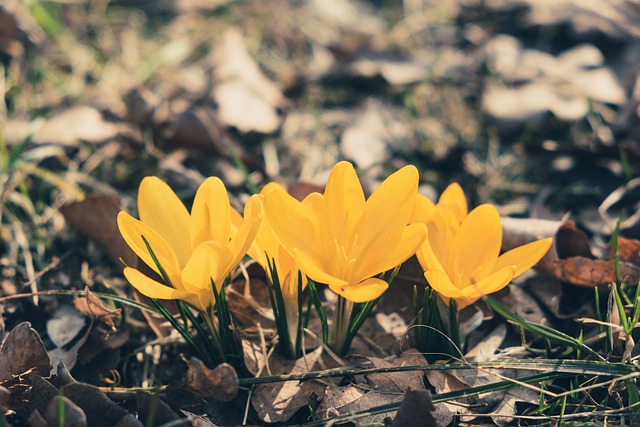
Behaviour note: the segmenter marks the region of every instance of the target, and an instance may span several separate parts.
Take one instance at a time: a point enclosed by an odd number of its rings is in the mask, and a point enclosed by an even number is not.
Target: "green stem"
[[[339,295],[338,296],[338,300],[334,314],[332,329],[329,339],[329,347],[336,352],[339,356],[343,356],[348,351],[348,347],[346,347],[350,323],[351,315],[353,309],[354,303]]]

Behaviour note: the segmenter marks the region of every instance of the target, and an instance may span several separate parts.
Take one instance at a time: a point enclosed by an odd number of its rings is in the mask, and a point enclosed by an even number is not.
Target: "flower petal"
[[[329,287],[331,290],[340,295],[346,299],[355,303],[365,303],[379,298],[389,287],[388,283],[380,279],[374,278],[370,278],[354,285],[344,286],[337,286],[333,285]]]
[[[400,236],[394,237],[393,241],[386,241],[383,239],[378,239],[375,245],[371,246],[366,252],[366,257],[357,264],[352,276],[347,279],[351,282],[358,282],[370,277],[391,269],[403,263],[420,249],[427,236],[427,228],[423,223],[408,225],[402,229]]]
[[[320,262],[324,257],[321,247],[322,243],[320,235],[320,222],[316,212],[304,204],[298,201],[283,190],[276,189],[265,196],[264,203],[264,209],[265,215],[274,232],[282,244],[289,252],[294,253],[297,248]]]
[[[196,193],[191,213],[190,232],[191,241],[190,239],[191,248],[195,248],[204,241],[213,240],[226,244],[229,240],[231,229],[231,209],[226,188],[220,179],[216,177],[209,177],[201,184]]]
[[[458,298],[462,295],[460,290],[453,283],[449,277],[444,271],[436,269],[430,269],[424,272],[424,275],[428,283],[438,294],[442,296],[444,301],[448,303],[449,298]]]
[[[457,305],[460,310],[478,300],[483,296],[496,292],[508,285],[511,280],[513,279],[515,271],[515,267],[509,266],[499,270],[475,284],[472,284],[461,290],[460,297],[456,298]]]
[[[150,298],[169,300],[183,300],[188,302],[194,306],[200,309],[199,302],[197,295],[183,290],[179,290],[168,287],[150,278],[139,271],[130,267],[126,267],[124,270],[124,275],[131,285],[135,288],[142,294]]]
[[[432,269],[444,272],[444,268],[441,261],[440,261],[435,252],[432,245],[432,232],[431,228],[427,228],[427,236],[424,242],[417,251],[416,255],[420,264],[424,270],[432,270]]]
[[[301,203],[312,211],[316,214],[319,219],[324,208],[324,197],[321,193],[313,192],[308,195],[303,199]]]
[[[324,193],[324,208],[321,215],[322,234],[325,253],[330,254],[336,249],[335,241],[344,248],[352,247],[353,232],[356,224],[363,216],[365,209],[365,199],[363,190],[353,165],[345,160],[335,165],[329,177]]]
[[[294,256],[296,264],[300,270],[309,278],[316,282],[337,286],[345,286],[350,284],[341,278],[336,277],[329,272],[325,265],[321,264],[320,260],[314,257],[302,250],[294,250]]]
[[[466,197],[460,185],[454,182],[445,189],[439,198],[438,205],[443,206],[450,212],[458,223],[460,223],[467,216],[468,212]]]
[[[179,289],[181,288],[180,277],[180,267],[177,259],[172,249],[162,237],[147,225],[121,210],[117,217],[117,222],[120,232],[128,246],[133,250],[140,259],[157,273],[161,274],[143,240],[142,235],[146,239],[154,253],[158,261],[167,274],[173,286]]]
[[[157,232],[167,243],[171,247],[177,258],[180,266],[184,266],[188,260],[191,250],[189,238],[190,219],[188,211],[180,200],[167,184],[157,177],[145,177],[140,184],[138,195],[138,208],[141,221]]]
[[[412,214],[410,220],[411,223],[422,223],[426,224],[433,216],[436,212],[436,205],[424,195],[418,193]]]
[[[547,252],[551,246],[553,239],[551,238],[547,238],[535,241],[513,249],[499,256],[493,269],[495,271],[507,266],[516,266],[514,277],[516,277],[522,274],[534,266]]]
[[[226,272],[223,274],[225,275],[238,264],[245,255],[253,243],[256,236],[260,228],[262,220],[263,210],[262,198],[258,195],[253,195],[247,201],[244,210],[244,221],[242,225],[231,239],[229,243],[229,249],[232,256],[230,260],[230,265],[225,266]]]
[[[208,241],[200,244],[194,251],[189,261],[182,272],[182,279],[185,289],[197,295],[200,305],[206,309],[212,306],[215,302],[211,283],[212,279],[214,283],[219,290],[223,283],[226,275],[225,266],[229,264],[231,258],[231,254],[228,248],[219,242],[213,241]]]
[[[492,271],[499,254],[502,240],[502,228],[499,214],[494,205],[484,204],[474,209],[464,220],[448,249],[447,258],[444,262],[445,270],[453,282],[460,287],[464,285],[473,279],[477,282],[487,276]]]
[[[378,237],[392,232],[408,224],[416,202],[419,175],[416,168],[412,166],[405,166],[385,179],[372,194],[366,202],[366,215],[358,225],[356,234],[358,234],[360,243],[365,246]]]

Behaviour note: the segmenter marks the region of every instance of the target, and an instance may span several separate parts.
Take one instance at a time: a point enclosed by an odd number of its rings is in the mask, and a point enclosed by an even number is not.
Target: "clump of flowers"
[[[249,250],[249,255],[264,268],[270,286],[269,289],[270,297],[282,350],[286,357],[294,359],[302,356],[303,306],[304,299],[303,292],[307,285],[306,276],[298,269],[294,257],[280,242],[273,230],[266,216],[262,222],[254,243]],[[269,183],[260,191],[262,197],[272,191],[278,191],[287,192],[279,184]]]
[[[361,185],[352,164],[340,161],[333,169],[323,194],[312,193],[300,203],[278,186],[265,195],[265,216],[279,240],[287,251],[292,254],[298,267],[309,278],[313,296],[314,282],[324,283],[339,296],[330,335],[327,331],[327,321],[324,322],[323,336],[330,347],[339,354],[345,354],[358,329],[379,298],[389,286],[388,281],[378,276],[398,266],[415,253],[425,240],[427,228],[422,224],[408,224],[415,204],[418,184],[418,172],[414,166],[406,166],[390,176],[366,199]],[[317,294],[314,300],[321,319],[325,318]]]
[[[483,296],[497,291],[508,285],[514,277],[521,275],[532,267],[546,254],[552,243],[552,238],[541,239],[500,254],[502,242],[502,228],[499,214],[495,206],[488,204],[483,204],[468,212],[467,202],[461,187],[455,182],[443,192],[437,204],[420,195],[412,216],[412,221],[426,224],[428,231],[428,237],[416,253],[429,285],[442,299],[448,305],[454,304],[453,309],[458,311],[472,304]],[[457,330],[457,322],[452,322],[451,331]]]
[[[190,317],[195,327],[200,327],[199,321],[193,318],[186,304],[200,314],[208,328],[213,340],[204,339],[208,345],[214,343],[210,356],[213,361],[225,361],[233,351],[233,338],[229,328],[230,318],[226,306],[224,288],[228,281],[228,275],[238,264],[252,244],[260,226],[262,215],[262,204],[259,196],[253,196],[247,201],[244,211],[244,218],[231,207],[226,189],[221,180],[215,177],[207,178],[197,190],[192,209],[190,213],[169,186],[157,177],[145,177],[139,186],[138,199],[139,220],[124,212],[120,212],[117,219],[119,229],[124,239],[142,261],[156,273],[157,277],[153,278],[132,267],[125,267],[124,274],[128,281],[142,294],[154,300],[176,300],[186,321]],[[186,330],[157,304],[159,308],[189,342],[193,338],[185,334]]]

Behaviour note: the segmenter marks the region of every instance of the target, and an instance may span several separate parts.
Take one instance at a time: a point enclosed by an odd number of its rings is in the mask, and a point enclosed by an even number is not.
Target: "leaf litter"
[[[504,250],[553,234],[554,248],[532,273],[495,297],[506,307],[532,323],[551,326],[575,337],[582,331],[589,344],[605,331],[572,321],[578,318],[595,319],[594,291],[606,302],[609,285],[617,279],[610,237],[622,214],[618,251],[620,275],[631,288],[640,280],[637,187],[638,72],[633,54],[638,42],[638,9],[630,1],[598,2],[411,1],[392,6],[342,0],[237,4],[188,0],[136,4],[93,2],[78,9],[64,3],[24,4],[11,0],[0,6],[0,58],[3,70],[0,135],[0,324],[5,339],[0,350],[0,405],[9,422],[28,420],[29,425],[55,425],[63,406],[66,425],[162,425],[187,415],[194,425],[238,425],[245,415],[249,422],[305,423],[313,410],[318,418],[398,402],[396,409],[357,420],[405,426],[412,406],[424,407],[439,395],[496,381],[493,370],[411,371],[249,385],[245,378],[320,371],[340,364],[317,346],[318,324],[310,321],[305,360],[287,361],[279,355],[264,282],[253,272],[248,286],[236,280],[228,295],[239,321],[235,331],[245,347],[250,374],[227,367],[207,367],[189,355],[179,362],[188,351],[146,299],[133,294],[121,275],[120,258],[130,266],[138,263],[116,230],[115,215],[124,206],[129,210],[140,178],[155,174],[167,180],[187,203],[205,176],[221,176],[232,192],[234,206],[240,207],[252,189],[272,179],[283,181],[298,198],[322,189],[331,166],[344,157],[356,163],[370,192],[389,172],[410,163],[419,166],[424,192],[434,197],[453,180],[465,183],[475,204],[490,202],[518,218],[502,217]],[[423,274],[407,265],[354,342],[353,356],[342,363],[379,368],[426,364],[412,347],[412,287],[425,288]],[[469,348],[464,360],[499,360],[502,353],[532,358],[556,347],[507,322],[481,302],[461,318]],[[435,421],[425,415],[425,425],[444,425],[452,421],[506,425],[540,403],[540,392],[522,386],[509,391],[432,405]],[[157,396],[133,389],[143,384],[157,388]],[[586,397],[602,402],[612,398],[604,391]],[[514,370],[500,370],[501,377],[514,377]],[[133,297],[137,308],[121,302]]]

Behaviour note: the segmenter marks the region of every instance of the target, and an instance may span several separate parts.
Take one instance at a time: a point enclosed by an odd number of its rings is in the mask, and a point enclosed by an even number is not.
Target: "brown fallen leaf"
[[[328,386],[325,390],[325,396],[316,411],[318,418],[326,419],[339,414],[343,414],[355,411],[368,409],[372,407],[401,401],[408,390],[421,391],[427,391],[423,383],[423,371],[408,371],[406,372],[381,373],[362,375],[354,375],[355,383],[344,387]],[[415,350],[406,352],[399,356],[394,356],[384,359],[372,357],[368,358],[356,355],[348,356],[347,360],[351,365],[381,368],[394,366],[411,365],[427,365],[427,360]],[[382,423],[385,418],[395,416],[392,412],[358,418],[358,425],[364,425],[368,423]]]
[[[60,423],[66,427],[86,427],[88,424],[86,415],[82,409],[68,398],[64,396],[59,396],[57,395],[51,399],[44,413],[43,414],[48,426],[57,426],[61,425]]]
[[[405,395],[392,425],[394,427],[412,426],[417,427],[437,427],[438,425],[432,413],[435,409],[431,399],[431,395],[429,391],[423,390],[418,391],[410,390],[405,393]]]
[[[188,391],[197,396],[207,398],[212,398],[218,400],[227,402],[233,400],[238,392],[239,382],[237,373],[233,367],[227,363],[223,363],[217,366],[213,369],[208,368],[202,361],[196,358],[187,359],[183,357],[183,359],[188,366],[188,371],[185,378],[185,386]]]
[[[69,203],[63,206],[60,210],[67,222],[103,247],[115,264],[120,265],[120,257],[127,265],[135,266],[137,262],[137,257],[123,239],[117,227],[116,218],[121,208],[120,198],[113,194],[106,194],[87,197],[83,200]]]
[[[62,394],[83,410],[87,417],[88,426],[96,427],[111,427],[116,425],[130,415],[128,412],[106,396],[98,387],[84,383],[77,382],[68,384],[60,388]],[[137,425],[143,426],[138,420]]]
[[[37,332],[31,328],[30,322],[23,322],[16,326],[7,336],[0,350],[0,384],[10,381],[15,377],[30,372],[44,376],[48,376],[51,369],[49,357]]]
[[[79,312],[96,320],[108,327],[110,331],[115,331],[115,325],[113,319],[120,316],[122,309],[117,309],[113,310],[108,308],[102,301],[93,294],[88,286],[86,286],[84,291],[86,296],[74,299],[74,306]]]
[[[162,425],[176,421],[181,418],[158,396],[144,391],[136,391],[136,406],[139,419],[145,426],[152,425]]]
[[[600,260],[577,256],[557,261],[561,271],[561,277],[570,283],[576,285],[593,287],[596,286],[605,289],[616,280],[615,272],[615,268],[613,260]],[[638,283],[640,280],[640,266],[620,261],[619,266],[621,278],[628,283]]]
[[[265,384],[261,384],[255,387],[251,402],[261,420],[270,423],[287,421],[301,408],[308,404],[310,396],[314,393],[321,396],[326,385],[318,381],[313,380],[304,382],[293,381]],[[272,375],[289,374],[299,374],[311,371],[315,369],[321,369],[320,359],[323,349],[319,347],[302,358],[295,360],[287,360],[277,352],[269,358],[269,368]]]

